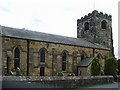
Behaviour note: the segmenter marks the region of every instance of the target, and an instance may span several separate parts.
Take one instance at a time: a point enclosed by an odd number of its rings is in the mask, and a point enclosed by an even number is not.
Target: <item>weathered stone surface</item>
[[[78,20],[77,21],[77,37],[79,38],[83,38],[94,43],[97,43],[107,47],[111,49],[111,55],[112,55],[114,51],[112,50],[114,50],[113,47],[112,30],[112,22],[111,15],[105,14],[104,15],[101,11],[99,14],[99,12],[95,10],[96,11],[94,11],[90,14],[87,15],[89,16],[83,16],[85,17]],[[106,20],[106,29],[104,29],[101,27],[103,19],[105,22]],[[89,29],[87,30],[85,30],[85,23],[88,22],[89,24]]]
[[[32,75],[36,76],[40,75],[40,67],[45,67],[45,75],[47,76],[51,76],[53,72],[56,76],[58,72],[62,72],[62,57],[61,55],[64,50],[66,50],[68,53],[67,57],[66,70],[67,73],[74,73],[74,69],[75,70],[77,69],[77,65],[81,62],[81,55],[83,51],[85,55],[85,58],[93,56],[93,49],[91,48],[79,47],[75,46],[61,45],[63,44],[57,45],[53,43],[42,42],[32,41],[31,41],[32,44],[30,44],[29,61],[29,71],[30,75]],[[14,49],[15,47],[19,47],[20,49],[20,69],[22,73],[22,75],[26,75],[27,69],[27,47],[27,43],[25,43],[26,41],[24,40],[9,38],[9,42],[8,40],[7,43],[3,43],[3,48],[6,49],[10,49],[13,51],[8,51],[5,53],[3,51],[3,55],[4,54],[8,54],[6,55],[10,57],[9,63],[10,61],[9,67],[9,71],[13,70],[14,68]],[[109,51],[103,50],[95,49],[94,54],[94,56],[97,56],[99,54],[101,54],[102,57],[108,57],[109,55]],[[45,63],[41,63],[40,60],[39,50],[43,48],[47,49],[46,50],[46,58]],[[3,66],[4,64],[7,68],[6,63],[6,58],[4,55],[3,62]],[[55,52],[54,51],[55,57],[53,58],[52,52],[52,48],[54,48]],[[103,65],[104,60],[103,60],[102,64]],[[19,41],[19,45],[17,42]],[[16,43],[12,43],[12,42],[16,42]],[[48,45],[49,47],[45,46]],[[9,44],[9,45],[6,44],[10,43]],[[75,58],[72,57],[75,56]],[[74,64],[73,62],[74,59]],[[53,67],[52,65],[53,62]],[[23,49],[24,47],[24,51]],[[36,45],[33,45],[34,44]]]
[[[31,82],[31,85],[34,85],[32,86],[36,85],[35,89],[36,88],[79,88],[83,86],[95,85],[99,83],[100,84],[113,83],[114,81],[114,80],[113,76],[101,76],[87,77],[73,76],[75,77],[71,76],[65,77],[61,76],[57,77],[59,76],[55,77],[56,76],[48,77],[38,77],[34,76],[28,77],[23,76],[21,77],[17,77],[11,76],[13,77],[3,77],[3,82],[10,82],[10,81],[12,82],[17,81],[16,83],[20,81],[22,83],[26,82],[30,82],[29,84],[29,86]],[[35,84],[39,84],[38,86]],[[5,88],[4,86],[3,88]],[[33,81],[35,82],[32,82]]]

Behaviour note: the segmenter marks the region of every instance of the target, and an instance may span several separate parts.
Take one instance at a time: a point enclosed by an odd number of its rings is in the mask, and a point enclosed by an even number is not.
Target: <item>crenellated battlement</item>
[[[99,12],[96,10],[92,11],[94,12],[88,14],[88,15],[83,16],[85,17],[80,17],[82,18],[77,20],[80,22],[84,21],[90,18],[95,16],[98,17],[105,18],[111,21],[112,21],[112,16],[105,13],[104,15],[103,12]]]

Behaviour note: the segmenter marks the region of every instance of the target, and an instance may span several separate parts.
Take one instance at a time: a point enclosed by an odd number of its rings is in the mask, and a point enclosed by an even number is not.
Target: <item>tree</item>
[[[118,73],[120,76],[120,60],[119,58],[117,62],[118,64]]]
[[[112,76],[116,75],[117,66],[117,62],[116,58],[112,57],[110,57],[106,59],[105,62],[105,66],[104,71],[105,75],[114,75]]]
[[[100,75],[100,66],[99,59],[97,57],[93,59],[91,66],[91,75],[95,76],[96,75]]]

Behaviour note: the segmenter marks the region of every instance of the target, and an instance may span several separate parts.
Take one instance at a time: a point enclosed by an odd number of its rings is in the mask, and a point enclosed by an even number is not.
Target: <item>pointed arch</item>
[[[22,47],[20,45],[16,45],[12,47],[12,48],[13,53],[17,47],[20,51],[24,51]]]
[[[68,56],[69,52],[66,50],[64,50],[63,49],[62,54],[65,52]]]

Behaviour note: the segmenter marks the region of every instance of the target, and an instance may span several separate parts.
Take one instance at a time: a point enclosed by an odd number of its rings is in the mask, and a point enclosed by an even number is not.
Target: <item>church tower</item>
[[[107,14],[103,14],[101,11],[100,13],[96,10],[92,11],[94,12],[87,14],[89,15],[86,15],[80,19],[77,20],[77,38],[82,38],[93,43],[99,44],[111,49],[111,56],[114,56],[113,44],[112,33],[112,16]]]

